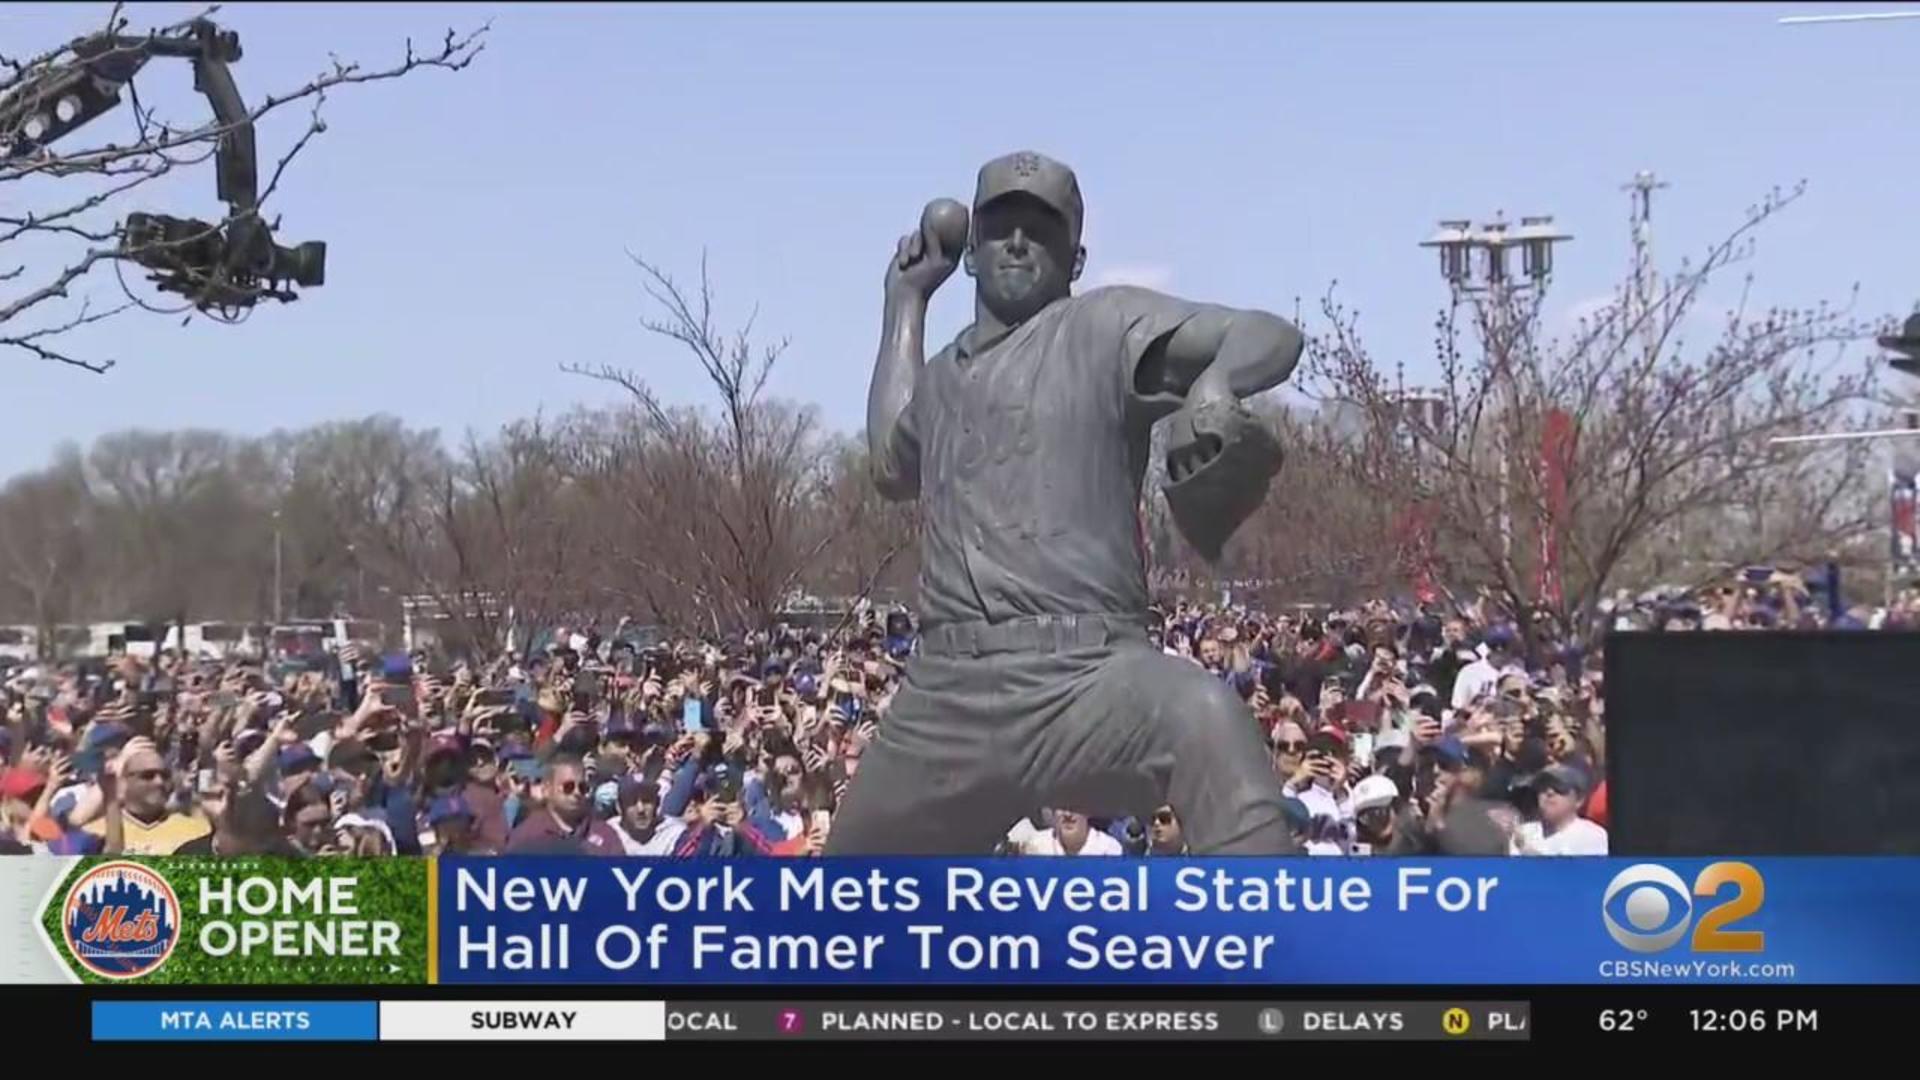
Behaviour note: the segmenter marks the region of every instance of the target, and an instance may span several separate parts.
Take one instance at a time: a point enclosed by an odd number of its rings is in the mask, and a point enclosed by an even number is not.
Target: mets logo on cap
[[[88,870],[69,888],[63,908],[62,929],[70,953],[85,969],[105,979],[126,980],[142,977],[158,969],[172,953],[180,935],[180,907],[174,890],[156,870],[131,862],[109,862]]]

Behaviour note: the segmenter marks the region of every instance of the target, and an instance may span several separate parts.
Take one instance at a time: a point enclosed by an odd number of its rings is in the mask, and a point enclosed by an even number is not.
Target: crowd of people
[[[4,680],[5,722],[0,728],[0,853],[287,855],[570,853],[658,856],[808,856],[820,853],[866,748],[880,733],[917,641],[910,615],[869,613],[836,630],[779,629],[731,640],[680,641],[641,648],[620,631],[564,630],[540,653],[466,663],[351,646],[303,670],[178,656],[18,667]],[[1602,649],[1522,645],[1519,633],[1485,604],[1284,614],[1181,604],[1153,613],[1155,644],[1230,683],[1265,738],[1294,837],[1310,855],[1605,854],[1608,845]],[[1166,856],[1186,853],[1177,806],[1107,817],[1115,808],[1053,806],[1010,823],[999,854]],[[1672,631],[1781,625],[1754,612],[1785,602],[1791,626],[1815,618],[1776,582],[1679,602],[1622,599],[1606,617]]]

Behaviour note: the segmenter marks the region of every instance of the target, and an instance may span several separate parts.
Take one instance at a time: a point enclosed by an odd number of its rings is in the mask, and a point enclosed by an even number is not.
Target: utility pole
[[[1633,276],[1633,307],[1628,313],[1629,320],[1640,320],[1643,350],[1649,357],[1658,347],[1659,337],[1652,311],[1658,288],[1658,271],[1653,259],[1653,243],[1651,221],[1652,192],[1670,186],[1650,170],[1641,170],[1621,190],[1631,192],[1632,209],[1630,215],[1634,253]]]
[[[283,624],[283,576],[281,512],[276,509],[272,514],[274,526],[274,596],[273,600],[274,620],[276,626]]]

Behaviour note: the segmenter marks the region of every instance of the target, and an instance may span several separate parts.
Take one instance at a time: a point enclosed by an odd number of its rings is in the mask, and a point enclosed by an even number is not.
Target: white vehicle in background
[[[93,657],[123,655],[149,661],[157,656],[162,633],[149,624],[124,622],[91,623],[86,655]]]
[[[168,626],[161,648],[174,651],[196,659],[251,659],[260,657],[266,647],[264,628],[229,622],[187,623],[183,635],[178,625]]]
[[[267,659],[274,661],[312,663],[336,654],[349,642],[377,651],[384,644],[385,628],[380,622],[338,617],[330,619],[297,621],[274,626],[269,634]]]
[[[35,627],[20,625],[0,626],[0,658],[28,662],[38,658],[38,631]]]

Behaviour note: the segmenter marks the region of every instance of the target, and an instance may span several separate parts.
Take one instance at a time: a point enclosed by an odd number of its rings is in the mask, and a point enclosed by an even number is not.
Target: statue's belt
[[[1122,640],[1145,640],[1145,614],[1134,616],[1110,615],[1037,616],[996,622],[979,621],[934,625],[924,628],[920,638],[920,652],[932,656],[973,656],[1012,652],[1053,652],[1077,648],[1096,647]]]

